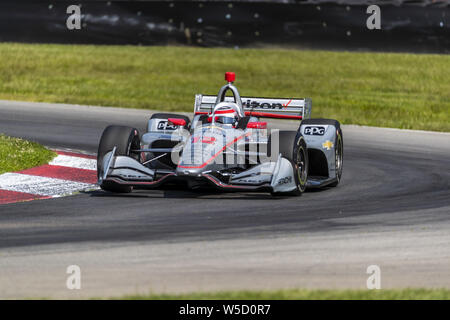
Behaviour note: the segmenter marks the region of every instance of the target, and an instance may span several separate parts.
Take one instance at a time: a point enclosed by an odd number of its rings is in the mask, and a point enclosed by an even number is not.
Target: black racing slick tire
[[[279,153],[285,158],[291,162],[294,170],[294,175],[295,183],[297,188],[290,192],[277,193],[273,192],[272,195],[285,195],[298,196],[302,194],[306,189],[308,174],[308,155],[306,143],[304,138],[299,131],[279,131]],[[269,151],[270,149],[272,136],[269,136]]]
[[[336,177],[335,181],[328,186],[335,187],[340,183],[342,177],[343,165],[343,155],[344,151],[343,140],[343,136],[342,131],[340,127],[338,127],[336,135],[335,144],[334,142],[335,150],[335,167]]]
[[[306,124],[317,125],[333,125],[336,129],[336,135],[334,143],[335,157],[335,167],[336,177],[334,181],[326,186],[335,187],[340,183],[342,177],[343,167],[343,159],[344,149],[343,134],[340,125],[339,121],[332,119],[307,119],[302,121],[302,125],[308,125]]]
[[[103,159],[106,153],[111,152],[115,146],[116,148],[115,155],[129,156],[139,161],[139,153],[132,152],[132,150],[140,149],[140,142],[139,133],[137,129],[131,127],[111,125],[104,130],[100,140],[97,156],[97,176],[100,177],[100,174],[103,170]],[[121,193],[128,193],[132,191],[132,187],[122,185],[109,181],[104,181],[100,186],[103,190]]]

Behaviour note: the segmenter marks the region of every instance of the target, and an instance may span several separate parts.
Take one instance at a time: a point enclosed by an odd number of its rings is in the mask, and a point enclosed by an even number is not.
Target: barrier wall
[[[351,50],[431,52],[450,53],[450,10],[449,1],[369,1],[352,0],[336,2],[324,1],[295,1],[291,0],[259,1],[255,0],[241,1],[79,1],[15,1],[5,0],[0,3],[0,41],[52,43],[123,44],[159,45],[176,44],[212,47],[244,47],[279,46]],[[71,30],[67,28],[66,21],[69,16],[66,11],[70,4],[81,4],[81,30]],[[369,30],[365,24],[369,16],[366,11],[369,4],[378,4],[381,10],[381,30]]]

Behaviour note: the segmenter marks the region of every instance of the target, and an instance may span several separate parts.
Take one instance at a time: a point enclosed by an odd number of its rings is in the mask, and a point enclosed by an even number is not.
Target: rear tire
[[[103,169],[103,159],[106,153],[111,152],[115,146],[116,148],[115,155],[130,156],[139,162],[139,153],[133,153],[132,150],[140,149],[140,142],[139,133],[137,129],[131,127],[111,125],[107,127],[103,132],[100,141],[97,156],[97,173],[98,179]],[[100,186],[103,190],[122,193],[128,193],[132,191],[132,187],[122,185],[109,181],[104,181]]]
[[[292,131],[279,131],[279,153],[285,158],[291,162],[294,172],[293,173],[297,189],[290,192],[272,192],[272,195],[285,195],[298,196],[302,194],[306,189],[308,173],[308,156],[306,143],[304,138],[300,132]],[[271,147],[271,136],[269,136],[268,151]]]

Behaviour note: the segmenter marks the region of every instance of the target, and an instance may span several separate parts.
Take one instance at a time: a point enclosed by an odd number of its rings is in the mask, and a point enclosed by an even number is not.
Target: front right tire
[[[291,162],[294,171],[293,174],[296,186],[295,190],[288,192],[272,192],[272,195],[281,195],[298,196],[302,194],[306,189],[308,174],[308,168],[309,164],[307,148],[305,140],[299,131],[279,131],[279,153],[285,158]],[[270,150],[272,141],[272,134],[269,138],[268,150]]]
[[[335,166],[336,178],[334,182],[330,184],[331,187],[335,187],[340,183],[342,175],[343,167],[343,137],[341,128],[339,127],[337,130],[337,132],[335,140]]]
[[[307,119],[303,120],[301,124],[302,126],[307,125],[319,126],[324,125],[328,125],[332,126],[336,129],[336,133],[334,141],[335,161],[335,169],[336,175],[334,181],[326,186],[335,187],[340,183],[342,177],[343,167],[343,157],[344,151],[343,134],[340,126],[340,122],[336,120],[332,119],[326,119],[320,118],[318,119]]]

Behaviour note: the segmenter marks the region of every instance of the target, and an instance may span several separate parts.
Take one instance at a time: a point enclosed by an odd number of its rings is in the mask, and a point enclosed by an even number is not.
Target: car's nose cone
[[[185,176],[186,177],[200,177],[202,176],[202,172],[203,170],[199,168],[191,168],[177,167],[176,171],[175,172],[177,176],[181,177]]]

